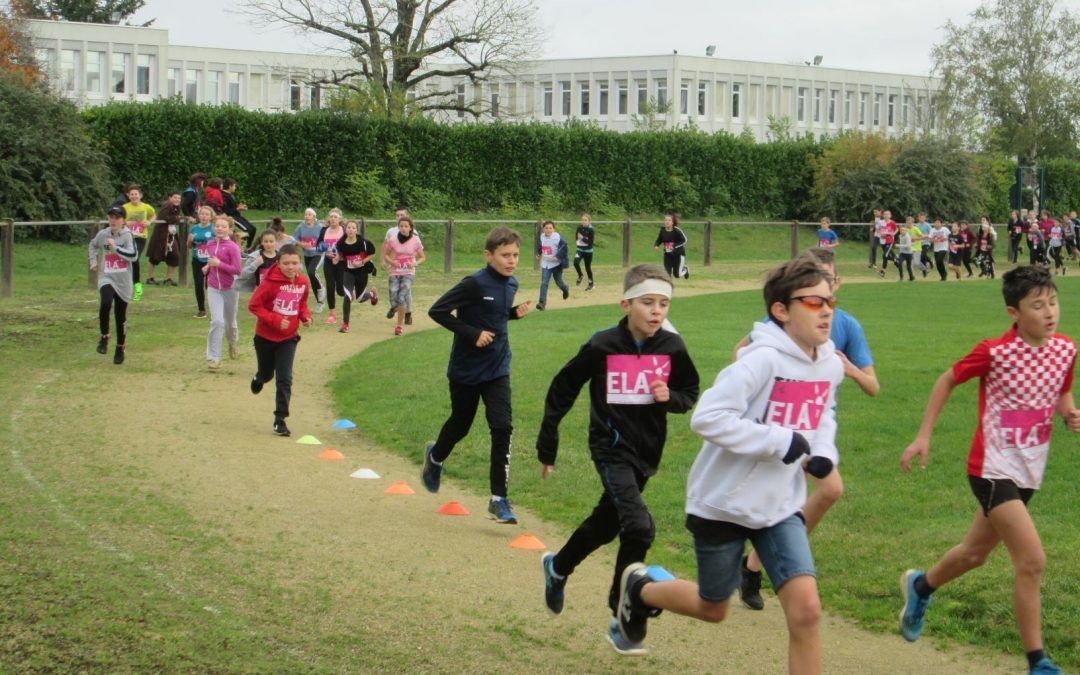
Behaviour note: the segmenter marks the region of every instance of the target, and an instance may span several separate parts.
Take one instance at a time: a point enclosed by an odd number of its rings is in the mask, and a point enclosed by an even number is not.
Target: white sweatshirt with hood
[[[757,530],[779,523],[802,509],[807,498],[802,458],[788,465],[782,462],[789,449],[794,431],[800,433],[809,443],[812,456],[827,457],[837,466],[839,459],[835,443],[835,391],[845,375],[831,339],[819,347],[814,361],[775,323],[755,323],[749,345],[738,352],[738,360],[720,372],[713,385],[701,397],[691,419],[691,429],[705,440],[688,476],[686,512],[708,520],[730,522]]]

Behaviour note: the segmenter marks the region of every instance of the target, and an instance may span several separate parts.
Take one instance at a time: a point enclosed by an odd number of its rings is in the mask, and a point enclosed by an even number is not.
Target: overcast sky
[[[945,21],[964,23],[981,2],[975,0],[536,0],[546,35],[545,49],[537,58],[559,58],[664,54],[676,49],[682,54],[704,54],[707,45],[716,45],[716,57],[782,63],[805,62],[821,54],[823,66],[921,75],[930,72],[929,48],[940,40]],[[132,19],[132,24],[155,18],[154,27],[168,29],[173,44],[298,52],[317,52],[310,40],[287,30],[271,33],[252,27],[250,18],[237,11],[243,3],[217,0],[150,0]],[[1080,0],[1058,0],[1073,12],[1080,10]]]

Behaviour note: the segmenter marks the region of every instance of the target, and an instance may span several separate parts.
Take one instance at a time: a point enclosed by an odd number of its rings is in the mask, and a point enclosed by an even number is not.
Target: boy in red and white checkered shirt
[[[1054,413],[1062,415],[1070,431],[1080,432],[1080,412],[1076,409],[1071,389],[1078,348],[1073,340],[1056,332],[1060,314],[1056,286],[1046,267],[1029,266],[1016,268],[1003,276],[1006,310],[1015,323],[1002,337],[983,341],[947,371],[935,383],[917,437],[901,456],[902,471],[910,471],[909,462],[918,455],[921,469],[926,469],[931,434],[936,420],[954,387],[976,376],[980,377],[979,420],[967,461],[969,481],[980,506],[962,543],[951,549],[929,571],[909,570],[900,579],[905,602],[900,618],[902,636],[911,642],[919,637],[932,591],[983,564],[1000,542],[1004,542],[1015,568],[1013,600],[1019,631],[1032,673],[1061,673],[1042,650],[1040,582],[1046,556],[1026,504],[1040,486],[1046,464]]]

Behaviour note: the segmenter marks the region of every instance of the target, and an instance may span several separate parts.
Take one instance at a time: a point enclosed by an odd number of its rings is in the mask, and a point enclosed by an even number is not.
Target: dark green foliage
[[[1049,209],[1055,218],[1065,212],[1073,210],[1080,210],[1080,163],[1068,160],[1050,160],[1041,164],[1046,170],[1046,182],[1047,194],[1043,208]]]
[[[103,217],[105,208],[112,198],[106,158],[90,136],[74,105],[58,99],[41,83],[28,84],[16,74],[0,71],[0,218],[10,218],[17,221],[38,220],[80,220]],[[70,237],[83,241],[84,230],[54,229],[44,231],[43,236],[62,239]],[[30,232],[20,227],[20,234]]]
[[[496,209],[508,204],[537,206],[543,186],[548,186],[562,209],[659,212],[675,208],[687,215],[707,212],[752,214],[785,218],[798,216],[809,192],[811,176],[806,157],[819,152],[816,143],[803,140],[760,145],[725,134],[708,135],[690,130],[621,134],[582,124],[562,128],[538,124],[482,124],[440,125],[427,120],[396,121],[327,111],[280,114],[250,112],[234,107],[206,107],[170,101],[143,105],[112,104],[88,110],[84,115],[108,150],[118,190],[123,181],[138,181],[153,202],[197,171],[237,179],[241,198],[253,208],[282,209],[301,205],[346,203],[350,190],[349,177],[379,169],[381,184],[389,190],[391,201],[410,204],[426,202],[464,210]]]
[[[125,19],[134,14],[146,4],[144,0],[30,0],[17,3],[19,9],[27,18],[49,19],[55,17],[68,21],[95,23],[112,23],[114,13],[121,19]]]

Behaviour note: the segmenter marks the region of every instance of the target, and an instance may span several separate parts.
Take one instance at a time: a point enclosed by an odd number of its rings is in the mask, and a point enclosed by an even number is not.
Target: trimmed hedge
[[[328,111],[268,114],[231,107],[207,107],[167,101],[140,105],[117,103],[85,110],[84,117],[106,149],[117,184],[134,180],[154,197],[182,186],[189,175],[197,171],[236,178],[243,198],[252,208],[277,209],[313,204],[343,204],[350,191],[349,175],[378,169],[394,200],[410,203],[412,197],[442,193],[453,207],[464,210],[488,210],[508,204],[536,204],[544,186],[554,192],[569,210],[582,208],[605,200],[628,212],[655,212],[678,206],[689,213],[754,214],[778,219],[804,215],[811,177],[807,157],[820,151],[816,143],[804,140],[760,145],[725,133],[711,135],[689,130],[622,134],[579,123],[559,128],[538,123],[441,125],[427,120],[395,121]]]
[[[680,210],[685,216],[698,214],[817,219],[812,203],[813,161],[827,145],[805,138],[760,144],[725,133],[708,134],[693,129],[620,133],[576,121],[560,127],[540,123],[440,124],[425,119],[396,121],[339,112],[259,113],[232,106],[197,106],[171,100],[148,104],[115,103],[83,111],[83,117],[109,158],[116,190],[125,182],[136,181],[154,203],[170,190],[181,188],[189,175],[197,171],[238,180],[242,201],[258,209],[295,209],[310,205],[371,206],[389,197],[386,210],[399,203],[444,210],[530,212],[558,207],[563,211],[592,210],[612,215]],[[982,208],[997,223],[1007,218],[1015,162],[975,157],[973,171],[986,200]],[[1080,163],[1053,159],[1047,163],[1049,207],[1056,212],[1080,206]]]

